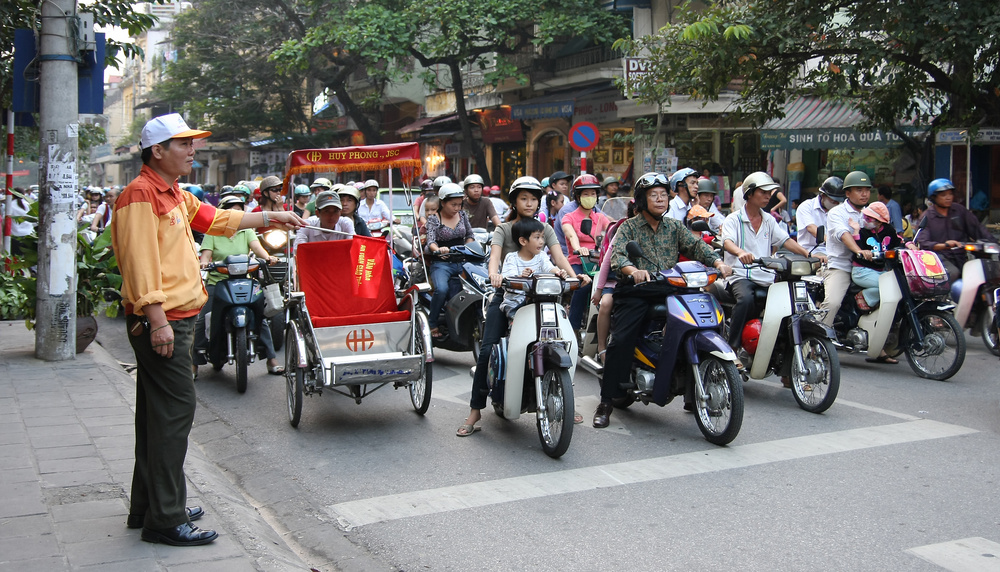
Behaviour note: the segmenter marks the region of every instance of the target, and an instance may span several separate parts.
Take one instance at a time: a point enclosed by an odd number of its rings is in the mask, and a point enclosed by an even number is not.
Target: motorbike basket
[[[948,296],[950,287],[947,273],[937,254],[931,251],[917,250],[902,250],[898,251],[907,282],[913,296],[917,298],[931,298]]]

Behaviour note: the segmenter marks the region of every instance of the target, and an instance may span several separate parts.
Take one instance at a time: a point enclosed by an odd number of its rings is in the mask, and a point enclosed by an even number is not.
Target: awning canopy
[[[898,147],[904,140],[893,132],[879,130],[862,132],[853,127],[863,121],[865,117],[849,103],[825,100],[814,97],[802,97],[787,103],[784,108],[784,117],[768,121],[761,130],[761,148],[765,150],[792,149],[845,149]],[[925,130],[911,126],[901,126],[902,130],[910,135],[920,134]]]
[[[707,101],[703,99],[693,99],[688,96],[672,96],[670,103],[662,105],[662,114],[692,114],[701,113],[714,114],[731,112],[735,110],[735,104],[739,98],[738,94],[732,93],[721,93],[716,101]],[[618,118],[623,119],[656,115],[658,111],[657,104],[643,103],[637,100],[623,100],[616,102],[618,113]]]
[[[600,85],[581,90],[563,91],[530,99],[511,105],[511,119],[518,120],[569,117],[574,116],[575,102],[579,98],[607,89],[607,85]]]

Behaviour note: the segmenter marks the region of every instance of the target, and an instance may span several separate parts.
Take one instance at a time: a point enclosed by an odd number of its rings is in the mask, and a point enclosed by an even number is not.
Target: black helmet
[[[697,194],[708,193],[713,194],[717,194],[717,188],[715,182],[711,179],[707,179],[703,178],[698,180],[697,190]]]
[[[846,197],[844,190],[844,182],[841,178],[833,176],[826,179],[822,184],[819,191],[838,203],[841,203],[845,201]]]
[[[655,187],[660,187],[666,190],[670,188],[670,182],[667,176],[663,174],[655,172],[649,172],[640,177],[635,184],[633,196],[634,196],[636,212],[648,211],[648,205],[646,195],[648,190]]]

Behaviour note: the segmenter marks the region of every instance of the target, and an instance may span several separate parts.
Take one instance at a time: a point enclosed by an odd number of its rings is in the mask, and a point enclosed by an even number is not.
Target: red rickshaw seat
[[[410,319],[410,310],[400,310],[396,303],[391,262],[387,261],[379,273],[381,277],[376,298],[363,298],[353,294],[354,267],[351,255],[352,240],[336,240],[298,244],[296,254],[296,266],[299,282],[299,290],[305,294],[306,304],[313,327],[317,328],[375,323],[406,321]]]

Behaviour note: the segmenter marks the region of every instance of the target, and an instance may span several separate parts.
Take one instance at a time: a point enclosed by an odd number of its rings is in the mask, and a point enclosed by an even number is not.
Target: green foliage
[[[42,3],[34,0],[6,0],[0,3],[0,61],[0,107],[9,107],[12,103],[13,77],[13,55],[14,33],[17,28],[39,30]],[[94,0],[79,7],[78,11],[88,11],[94,14],[95,25],[107,27],[116,26],[127,30],[131,36],[138,36],[155,25],[155,18],[135,11],[135,4],[163,4],[165,0]],[[109,38],[106,47],[106,65],[113,65],[121,56],[125,58],[142,55],[142,49],[129,42],[123,42]]]
[[[958,3],[942,0],[914,0],[906,3],[893,0],[766,0],[746,2],[719,1],[699,10],[690,2],[682,6],[676,19],[652,36],[621,42],[633,55],[648,57],[653,71],[636,87],[641,100],[653,103],[668,102],[671,95],[686,94],[708,100],[717,99],[720,91],[736,89],[743,97],[740,111],[758,124],[781,115],[784,102],[794,96],[808,94],[848,100],[868,117],[864,127],[891,129],[901,122],[932,123],[935,127],[1000,123],[1000,19],[1000,4],[994,0],[969,0]]]
[[[111,247],[111,231],[106,229],[91,245],[82,234],[78,234],[77,265],[77,316],[94,315],[107,296],[121,291],[122,279],[117,267],[117,262]],[[108,317],[116,317],[121,306],[115,302],[106,306],[105,312]]]

